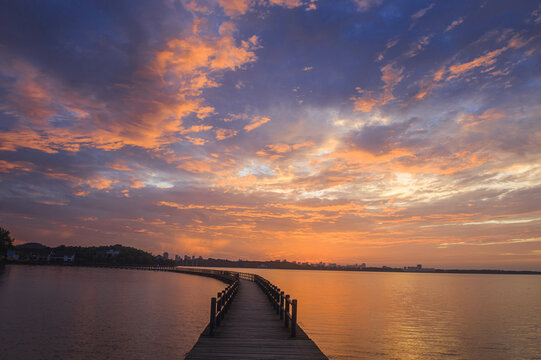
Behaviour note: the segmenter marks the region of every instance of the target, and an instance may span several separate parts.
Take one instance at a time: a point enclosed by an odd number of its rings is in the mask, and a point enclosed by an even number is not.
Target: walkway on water
[[[280,320],[268,299],[256,283],[246,280],[240,280],[239,290],[221,324],[216,330],[214,336],[210,336],[203,332],[191,351],[186,355],[186,359],[294,359],[328,359],[316,345],[298,325],[296,338],[290,338],[290,330],[284,327],[283,321]]]

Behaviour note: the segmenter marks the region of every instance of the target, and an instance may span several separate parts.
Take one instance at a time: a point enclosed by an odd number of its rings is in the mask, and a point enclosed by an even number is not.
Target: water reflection
[[[348,272],[251,269],[246,271],[260,274],[279,286],[299,300],[299,319],[304,328],[328,356],[335,359],[432,359],[449,358],[472,359],[526,359],[539,358],[541,351],[541,276],[514,275],[432,274]]]
[[[182,358],[195,342],[208,320],[209,299],[224,287],[222,282],[209,278],[181,274],[127,270],[38,266],[16,266],[8,265],[0,275],[0,333],[2,337],[0,344],[0,358],[11,359],[165,359]]]

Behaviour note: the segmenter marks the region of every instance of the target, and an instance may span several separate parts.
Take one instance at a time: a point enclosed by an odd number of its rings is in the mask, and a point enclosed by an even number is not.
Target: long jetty
[[[255,274],[241,272],[205,269],[186,268],[142,267],[138,269],[161,271],[166,271],[191,274],[215,278],[226,283],[227,287],[210,300],[209,322],[196,343],[186,356],[187,360],[212,359],[290,359],[294,360],[309,359],[329,359],[308,336],[299,325],[297,319],[298,301],[264,278]]]

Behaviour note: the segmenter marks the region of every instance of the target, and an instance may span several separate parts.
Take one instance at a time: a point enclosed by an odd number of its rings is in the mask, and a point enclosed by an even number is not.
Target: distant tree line
[[[164,266],[174,266],[174,261],[158,260],[151,254],[142,250],[117,244],[112,246],[85,247],[79,246],[65,246],[63,245],[55,248],[52,250],[75,254],[75,263],[83,265],[90,264],[102,264],[125,265],[154,265],[158,264]]]
[[[4,257],[6,255],[7,251],[13,247],[13,238],[11,238],[10,233],[7,229],[0,227],[0,258]]]
[[[56,257],[66,255],[70,257],[75,254],[74,260],[69,262],[78,265],[128,265],[151,266],[157,265],[164,266],[174,266],[176,265],[174,260],[159,258],[145,251],[131,247],[119,245],[82,247],[84,246],[67,246],[63,245],[52,248],[36,243],[29,243],[13,246],[13,239],[7,229],[0,227],[0,259],[4,259],[9,249],[15,251],[16,257],[7,260],[18,262],[28,262],[41,263],[46,262],[51,258],[50,254],[56,254]]]

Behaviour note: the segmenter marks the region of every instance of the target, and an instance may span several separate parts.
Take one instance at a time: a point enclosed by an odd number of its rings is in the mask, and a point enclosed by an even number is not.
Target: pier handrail
[[[212,277],[227,283],[232,284],[235,280],[239,278],[236,272],[230,271],[221,270],[207,269],[200,269],[179,267],[175,267],[173,270],[174,272],[185,273],[193,273],[199,275],[205,276]]]
[[[234,298],[238,291],[239,286],[239,282],[238,277],[233,283],[229,285],[221,292],[217,293],[217,297],[212,297],[211,300],[210,319],[208,331],[209,335],[213,336],[215,332],[216,327],[220,325],[220,323],[231,304]]]
[[[229,308],[239,289],[239,278],[248,278],[250,274],[220,270],[195,268],[165,267],[151,267],[146,269],[151,270],[193,274],[215,278],[229,284],[226,288],[220,292],[218,292],[216,297],[211,297],[210,312],[210,320],[206,330],[207,335],[213,336],[217,327],[219,326],[225,314]]]
[[[280,318],[280,320],[283,320],[286,328],[290,327],[290,337],[296,337],[297,323],[297,299],[291,299],[290,294],[286,295],[277,286],[261,276],[254,274],[254,282],[259,285],[259,286],[267,296]]]
[[[212,336],[239,289],[239,279],[255,282],[266,295],[279,317],[283,321],[286,328],[290,328],[290,335],[293,339],[297,334],[297,313],[298,301],[282,291],[275,285],[263,277],[257,274],[225,270],[198,268],[187,268],[178,266],[173,268],[167,267],[150,267],[142,268],[147,270],[168,271],[183,273],[191,273],[215,278],[229,284],[222,292],[218,293],[217,297],[211,299],[211,307],[210,320],[207,333]]]

